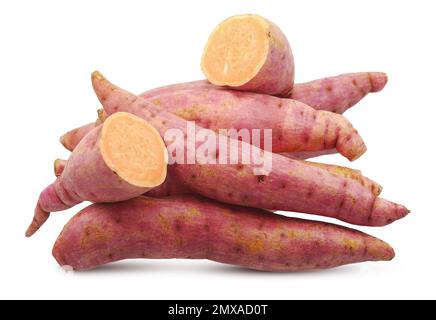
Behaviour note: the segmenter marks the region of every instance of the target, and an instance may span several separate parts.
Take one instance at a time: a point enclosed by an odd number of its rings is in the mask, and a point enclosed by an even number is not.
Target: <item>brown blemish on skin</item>
[[[210,226],[207,224],[205,224],[204,227],[205,230],[208,231],[210,230]]]
[[[329,93],[330,92],[332,91],[332,87],[330,85],[326,87],[326,89]]]
[[[176,232],[180,232],[182,228],[181,224],[180,223],[176,223],[175,226],[175,228]]]
[[[304,115],[304,111],[300,111],[300,116],[303,117]]]
[[[352,82],[353,85],[356,86],[357,86],[357,83],[355,79],[353,79]]]
[[[196,177],[195,173],[194,175],[193,173],[191,176],[192,179],[195,179]]]
[[[339,206],[339,208],[342,208],[344,206],[345,200],[344,198],[340,203]]]
[[[306,197],[308,198],[312,198],[312,197],[314,193],[313,189],[311,189],[307,192]]]
[[[286,238],[286,235],[283,231],[282,233],[281,231],[280,236],[282,239]]]
[[[243,170],[244,168],[245,167],[241,164],[238,164],[237,167],[238,170]]]
[[[261,175],[257,176],[257,179],[259,183],[261,183],[265,181],[266,176],[264,175]]]
[[[282,189],[285,189],[286,188],[286,184],[284,183],[282,183],[281,186]]]
[[[372,92],[374,88],[374,85],[373,80],[370,73],[367,73],[368,81],[369,79],[370,88],[370,92]]]
[[[283,107],[283,105],[281,101],[280,103],[279,101],[278,106],[279,109]]]

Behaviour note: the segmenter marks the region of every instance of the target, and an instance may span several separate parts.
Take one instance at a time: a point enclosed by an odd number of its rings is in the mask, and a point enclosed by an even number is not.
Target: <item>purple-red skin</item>
[[[199,126],[211,129],[218,133],[220,129],[247,129],[250,133],[254,130],[260,130],[260,147],[264,149],[264,138],[263,134],[267,129],[272,131],[272,152],[279,153],[283,152],[320,151],[327,149],[334,148],[350,160],[355,160],[366,151],[366,147],[362,139],[347,119],[340,115],[324,111],[318,111],[300,102],[289,99],[283,99],[272,96],[246,92],[216,89],[216,87],[201,88],[180,90],[158,95],[148,99],[152,102],[188,121],[195,121]],[[78,142],[76,134],[69,138],[68,132],[62,139]],[[83,130],[87,126],[75,130]],[[70,142],[69,146],[73,146]]]
[[[340,166],[309,161],[304,161],[305,164],[316,166],[335,174],[356,180],[362,185],[370,189],[375,196],[381,195],[382,187],[378,183],[362,175],[362,173],[358,170]],[[168,196],[192,194],[192,191],[187,187],[178,181],[175,176],[167,176],[166,180],[160,185],[148,191],[145,195],[152,197],[164,197]],[[61,175],[63,171],[67,161],[60,159],[56,159],[54,165],[54,172],[57,177]]]
[[[355,180],[337,175],[316,166],[303,164],[304,162],[265,152],[266,157],[272,157],[272,171],[267,175],[254,175],[254,164],[241,164],[242,141],[237,146],[233,145],[235,154],[239,155],[239,163],[234,165],[202,164],[197,162],[193,164],[174,164],[169,166],[168,171],[169,175],[173,175],[193,192],[226,203],[272,210],[294,211],[320,215],[335,218],[354,224],[370,226],[383,226],[403,217],[409,212],[405,207],[377,197],[367,188]],[[194,153],[192,147],[196,149],[203,143],[199,141],[193,146],[186,142],[187,122],[140,97],[134,95],[110,83],[100,73],[96,72],[91,76],[94,89],[107,114],[122,111],[130,112],[146,120],[157,129],[163,137],[168,129],[177,129],[185,134],[182,147],[185,155]],[[218,139],[218,135],[212,132],[209,133]],[[226,145],[232,145],[229,138]],[[202,128],[196,126],[197,131]]]
[[[33,220],[26,232],[27,237],[32,236],[45,222],[49,218],[50,212],[61,211],[70,208],[84,201],[101,202],[112,202],[130,199],[139,196],[151,188],[146,188],[134,186],[118,176],[112,169],[108,167],[102,156],[99,145],[99,139],[101,134],[102,124],[92,130],[84,137],[71,154],[69,159],[61,175],[51,184],[42,191],[40,195],[36,206]]]
[[[370,92],[378,92],[382,90],[388,81],[387,75],[382,72],[362,72],[358,73],[351,73],[320,79],[305,83],[295,85],[291,93],[290,97],[309,105],[315,109],[321,109],[341,114],[358,102]]]
[[[361,232],[332,224],[285,217],[262,210],[225,204],[194,196],[182,196],[158,199],[141,197],[122,202],[109,204],[94,204],[82,210],[69,221],[57,239],[52,252],[60,266],[69,266],[78,271],[92,269],[114,261],[140,258],[163,259],[179,258],[188,259],[206,259],[257,270],[283,272],[330,268],[346,264],[368,261],[386,261],[394,258],[395,252],[387,243]]]
[[[387,74],[381,72],[358,72],[354,73],[347,73],[315,80],[304,83],[298,83],[294,85],[292,91],[286,98],[297,100],[317,110],[323,110],[341,114],[356,104],[369,93],[373,93],[381,91],[385,86],[388,80]],[[213,88],[223,90],[223,88],[215,86],[206,80],[199,80],[191,82],[169,85],[153,89],[145,92],[140,95],[144,98],[151,98],[158,95],[165,94],[180,90],[202,88]]]
[[[357,159],[366,151],[366,147],[362,139],[347,119],[340,115],[324,111],[318,111],[300,102],[289,99],[283,99],[267,95],[229,90],[218,90],[214,88],[198,88],[181,90],[149,98],[149,101],[178,116],[188,121],[195,121],[199,126],[219,132],[220,129],[246,129],[250,131],[259,129],[261,134],[259,147],[264,148],[263,142],[264,138],[263,134],[267,128],[272,130],[272,152],[278,153],[283,152],[316,151],[335,148],[344,156],[351,161]]]
[[[72,151],[87,134],[95,128],[99,126],[101,122],[98,118],[96,121],[71,130],[61,136],[59,140],[64,147],[68,150]]]

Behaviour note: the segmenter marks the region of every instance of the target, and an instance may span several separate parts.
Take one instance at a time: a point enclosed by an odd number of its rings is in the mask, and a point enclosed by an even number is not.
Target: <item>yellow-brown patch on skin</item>
[[[201,175],[208,177],[215,177],[217,176],[217,172],[214,170],[210,168],[205,167],[201,167],[200,172]]]
[[[253,253],[257,253],[263,251],[264,249],[265,243],[264,245],[264,240],[257,236],[256,235],[256,239],[248,241],[246,244],[247,249],[251,252]]]
[[[160,99],[155,99],[151,101],[153,102],[152,103],[158,106],[161,106],[162,103]]]
[[[353,250],[356,250],[360,248],[361,246],[361,245],[360,241],[355,240],[347,238],[343,238],[342,240],[342,244],[347,247]]]
[[[385,250],[380,250],[381,248],[380,246],[368,245],[368,254],[373,257],[377,259],[383,260],[386,259],[387,255],[385,254]]]
[[[85,229],[82,233],[82,238],[81,236],[80,244],[81,248],[85,248],[97,244],[103,244],[109,241],[112,236],[112,233],[110,228],[106,229],[103,229],[100,224],[94,223],[85,228]]]
[[[174,113],[178,116],[188,121],[195,120],[197,120],[201,116],[204,109],[205,108],[199,105],[193,105],[190,107],[180,108],[175,111]]]
[[[193,217],[197,217],[202,215],[201,211],[196,208],[192,207],[187,210],[187,215]]]
[[[152,205],[156,203],[157,201],[157,199],[155,199],[147,197],[140,197],[139,199],[147,205]]]
[[[286,230],[288,231],[283,231],[288,237],[289,238],[294,239],[305,240],[309,240],[313,238],[313,236],[312,232],[308,231],[294,230]]]
[[[161,224],[164,230],[168,230],[170,227],[170,221],[161,213],[158,214],[160,224]]]

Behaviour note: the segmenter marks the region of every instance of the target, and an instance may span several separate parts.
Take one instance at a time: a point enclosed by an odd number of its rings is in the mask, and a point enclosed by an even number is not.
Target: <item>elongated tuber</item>
[[[335,267],[341,265],[366,261],[381,261],[393,259],[395,254],[389,244],[361,232],[332,224],[285,217],[262,210],[228,205],[191,196],[157,199],[142,197],[123,202],[108,204],[94,204],[84,209],[70,220],[59,236],[53,248],[53,255],[61,266],[67,265],[78,271],[90,269],[118,260],[142,258],[163,259],[175,258],[206,259],[263,271],[294,271]]]

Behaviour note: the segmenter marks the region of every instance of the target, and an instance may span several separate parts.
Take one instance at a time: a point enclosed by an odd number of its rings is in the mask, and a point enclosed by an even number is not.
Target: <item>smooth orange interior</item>
[[[267,21],[261,17],[256,15],[240,15],[228,19],[221,23],[212,33],[209,38],[203,53],[202,62],[202,70],[209,81],[217,85],[240,86],[250,81],[257,74],[267,58],[269,47],[269,25]]]
[[[133,185],[141,187],[154,187],[159,185],[166,179],[167,165],[167,151],[164,143],[160,135],[155,128],[142,119],[129,113],[120,112],[112,115],[106,119],[103,125],[100,143],[100,150],[106,164],[123,179]]]

